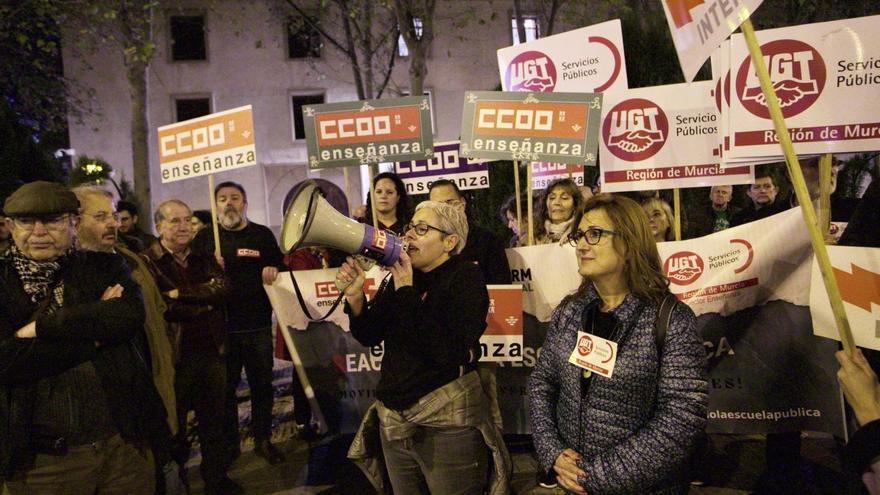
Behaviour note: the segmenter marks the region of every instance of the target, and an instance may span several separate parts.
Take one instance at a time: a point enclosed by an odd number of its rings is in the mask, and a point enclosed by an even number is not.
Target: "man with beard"
[[[145,317],[141,291],[122,258],[106,253],[71,250],[79,205],[76,196],[60,184],[39,181],[23,185],[4,202],[6,222],[15,244],[0,256],[0,472],[11,495],[55,493],[88,494],[110,493],[151,494],[154,489],[154,469],[148,441],[166,428],[162,408],[144,360],[132,342],[143,330]]]
[[[145,342],[138,342],[145,358],[149,361],[155,387],[161,398],[166,411],[169,434],[173,435],[177,430],[176,407],[174,389],[174,372],[171,347],[168,337],[168,328],[164,318],[166,305],[145,260],[119,242],[118,235],[119,222],[114,199],[110,192],[95,186],[83,186],[72,189],[80,204],[80,220],[76,229],[78,250],[120,254],[132,272],[133,278],[143,292],[146,315],[144,330]],[[152,445],[159,475],[170,460],[170,437],[154,438]],[[164,484],[165,478],[157,475],[157,483]]]
[[[230,458],[235,459],[240,453],[240,438],[238,426],[238,407],[236,393],[243,366],[246,373],[251,395],[252,416],[251,428],[255,438],[255,452],[272,464],[283,462],[284,456],[271,442],[273,395],[272,385],[273,347],[271,332],[271,305],[261,284],[274,282],[280,269],[284,269],[282,254],[272,233],[267,227],[249,221],[247,217],[247,204],[246,192],[240,184],[233,182],[223,182],[216,186],[214,193],[217,207],[222,264],[231,283],[228,309],[227,386],[226,435]],[[214,247],[212,229],[202,229],[193,242],[193,251],[213,255]]]
[[[186,419],[189,409],[195,410],[202,453],[201,475],[204,479],[207,493],[228,495],[243,492],[242,488],[227,476],[227,460],[224,442],[224,414],[226,402],[226,363],[223,356],[226,338],[225,308],[229,291],[229,282],[212,254],[191,252],[190,246],[193,236],[191,225],[192,212],[184,202],[173,199],[162,203],[157,207],[154,220],[160,235],[160,241],[147,252],[157,270],[157,280],[169,306],[165,317],[172,325],[174,335],[176,371],[175,389],[178,400],[179,433],[177,443],[180,459],[189,458],[190,447],[186,429]]]

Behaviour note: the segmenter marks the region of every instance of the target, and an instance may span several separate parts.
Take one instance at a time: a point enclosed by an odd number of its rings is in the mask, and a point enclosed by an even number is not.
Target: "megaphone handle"
[[[292,270],[288,272],[299,304],[303,312],[309,321],[318,322],[326,320],[336,309],[344,296],[343,292],[344,288],[340,290],[340,294],[329,309],[325,315],[317,319],[312,316],[306,304]]]

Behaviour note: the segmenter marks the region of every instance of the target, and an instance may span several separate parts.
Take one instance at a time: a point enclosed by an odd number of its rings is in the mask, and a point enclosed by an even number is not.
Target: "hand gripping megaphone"
[[[310,181],[294,196],[285,214],[281,234],[282,249],[287,253],[303,247],[330,247],[377,262],[385,266],[393,265],[397,261],[404,246],[402,239],[390,233],[356,221],[345,216],[334,209],[323,197],[321,191],[314,182]],[[372,265],[364,259],[359,259],[365,270]]]

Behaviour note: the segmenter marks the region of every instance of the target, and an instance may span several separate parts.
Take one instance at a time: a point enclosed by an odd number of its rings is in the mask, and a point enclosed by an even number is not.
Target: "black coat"
[[[164,409],[153,384],[142,347],[145,312],[140,288],[132,279],[124,259],[120,255],[92,252],[75,252],[63,259],[61,273],[64,283],[63,306],[52,314],[34,314],[39,310],[25,292],[11,260],[0,258],[0,475],[29,469],[34,457],[30,431],[36,393],[41,387],[50,387],[56,375],[91,360],[99,377],[116,429],[126,441],[143,447],[151,437],[167,434]],[[15,337],[15,331],[36,319],[37,339],[20,339]],[[118,283],[123,286],[121,298],[101,301],[103,290]]]

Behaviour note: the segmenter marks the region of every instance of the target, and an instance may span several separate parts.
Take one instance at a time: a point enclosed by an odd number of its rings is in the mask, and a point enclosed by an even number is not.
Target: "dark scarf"
[[[39,303],[48,297],[51,291],[52,297],[45,312],[50,314],[63,305],[63,284],[59,283],[58,276],[61,269],[61,258],[51,261],[37,261],[27,258],[14,244],[4,253],[5,257],[9,258],[17,272],[25,290],[32,302]]]

